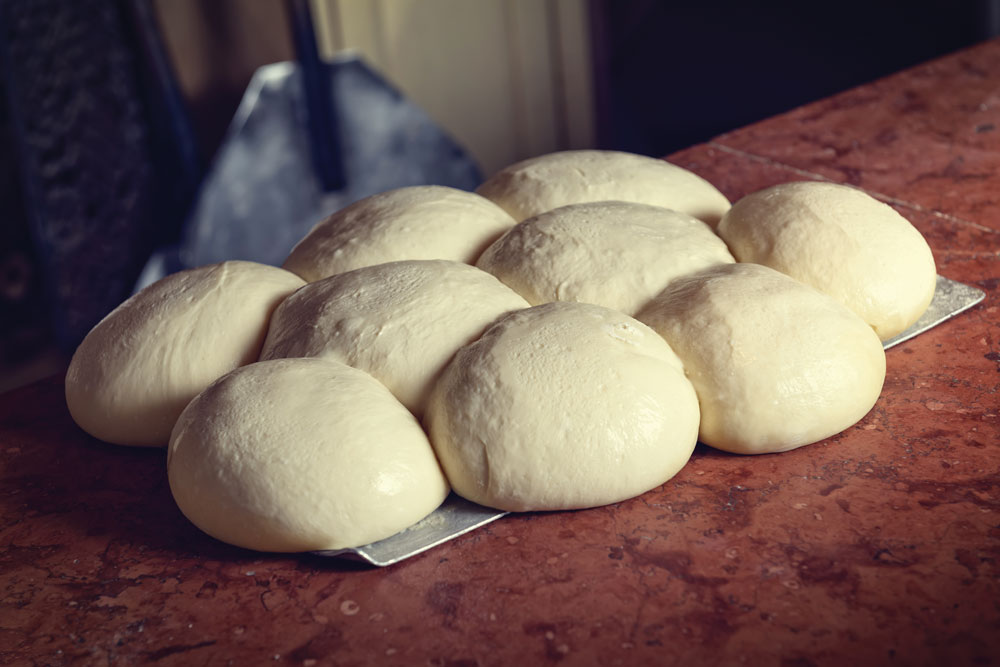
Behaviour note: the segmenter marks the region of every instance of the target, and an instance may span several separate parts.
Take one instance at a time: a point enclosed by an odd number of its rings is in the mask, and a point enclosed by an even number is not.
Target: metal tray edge
[[[474,504],[452,493],[437,510],[413,526],[386,539],[356,548],[312,552],[317,555],[343,558],[360,561],[379,567],[391,565],[421,553],[501,518],[508,513]],[[985,291],[938,275],[935,294],[926,312],[917,322],[905,331],[883,343],[883,347],[887,350],[931,329],[977,305],[985,298]],[[455,521],[453,529],[441,529],[441,522]]]

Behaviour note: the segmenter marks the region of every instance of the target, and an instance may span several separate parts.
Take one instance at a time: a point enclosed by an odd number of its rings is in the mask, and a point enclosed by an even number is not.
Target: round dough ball
[[[616,201],[605,201],[564,206],[519,223],[485,251],[476,265],[496,276],[534,305],[554,301],[577,301],[603,305],[632,315],[675,278],[720,263],[735,262],[724,242],[703,222],[689,215],[650,205]]]
[[[751,454],[784,451],[818,441],[844,430],[862,418],[877,401],[885,376],[885,354],[879,339],[865,322],[833,299],[774,270],[759,265],[738,263],[718,266],[676,281],[636,316],[663,336],[677,353],[697,391],[701,408],[700,440],[708,445],[734,453]]]
[[[91,435],[111,443],[140,446],[166,446],[175,421],[189,401],[212,382],[236,367],[256,361],[265,338],[271,313],[285,297],[304,284],[300,278],[282,269],[250,262],[230,261],[172,274],[142,290],[117,307],[91,330],[73,355],[65,380],[66,401],[74,421]]]
[[[295,357],[320,357],[337,360],[369,373],[385,384],[408,409],[421,416],[431,387],[457,349],[480,336],[491,323],[506,312],[529,307],[525,300],[489,274],[467,264],[438,260],[415,260],[382,264],[332,276],[302,288],[283,303],[275,313],[260,359]]]
[[[794,182],[771,187],[746,196],[734,205],[719,224],[718,231],[738,260],[766,265],[814,287],[840,301],[872,326],[882,341],[891,338],[911,326],[929,306],[935,290],[936,270],[931,250],[922,235],[893,208],[854,188],[824,182]]]
[[[225,542],[254,550],[288,552],[350,548],[384,539],[422,519],[442,502],[450,490],[426,437],[415,418],[373,377],[339,363],[320,359],[290,359],[256,363],[233,371],[208,387],[182,413],[171,436],[168,454],[168,482],[179,508],[199,529]]]
[[[501,209],[480,195],[444,186],[412,186],[389,191],[364,198],[337,212],[319,223],[294,247],[282,267],[310,282],[362,267],[394,261],[414,259],[444,259],[472,264],[488,246],[516,222]]]
[[[499,320],[477,341],[459,350],[433,391],[425,419],[431,440],[455,492],[474,502],[510,511],[571,509],[604,505],[636,496],[667,481],[689,460],[696,443],[699,415],[697,399],[677,357],[657,333],[621,312],[589,304],[555,302],[512,313]]]
[[[476,192],[498,204],[516,220],[520,221],[564,205],[607,200],[629,201],[664,207],[686,213],[714,225],[730,207],[729,200],[709,182],[694,173],[660,159],[617,151],[579,150],[553,153],[525,160],[504,168],[478,187]]]

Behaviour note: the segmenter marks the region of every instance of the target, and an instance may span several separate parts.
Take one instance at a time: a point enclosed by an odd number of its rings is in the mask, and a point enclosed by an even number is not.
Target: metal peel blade
[[[508,513],[474,504],[452,493],[439,508],[416,524],[386,539],[367,545],[355,548],[315,552],[319,555],[340,557],[363,561],[376,566],[387,566],[411,557],[498,519]],[[982,290],[938,276],[935,295],[926,312],[913,326],[897,336],[884,342],[884,348],[888,349],[912,338],[969,309],[984,299],[986,295]]]
[[[420,553],[498,519],[508,513],[479,505],[451,493],[435,511],[414,525],[385,539],[361,547],[329,551],[314,552],[322,556],[336,556],[363,561],[378,566],[390,565]]]
[[[892,347],[912,338],[971,308],[985,298],[985,291],[942,277],[937,275],[936,290],[932,301],[928,308],[918,321],[905,331],[883,343],[883,347],[887,350]]]

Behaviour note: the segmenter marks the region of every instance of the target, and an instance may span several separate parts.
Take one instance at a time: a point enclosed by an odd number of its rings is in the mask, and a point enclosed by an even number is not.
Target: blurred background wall
[[[592,47],[590,39],[590,6],[587,0],[311,0],[321,51],[327,59],[344,49],[354,50],[465,146],[487,174],[521,158],[562,149],[595,145]],[[280,0],[156,0],[156,6],[183,91],[189,100],[200,135],[210,153],[219,141],[253,70],[260,65],[293,57],[288,22]]]
[[[343,49],[354,49],[470,151],[485,175],[523,157],[569,148],[602,147],[660,156],[726,131],[997,35],[1000,28],[1000,0],[842,1],[835,3],[709,1],[698,3],[637,0],[311,0],[322,54],[332,59]],[[195,188],[175,188],[179,172],[164,156],[163,111],[148,93],[149,74],[158,64],[135,38],[136,18],[146,9],[160,36],[179,100],[193,127],[191,153],[202,166],[210,163],[255,68],[294,57],[284,0],[0,0],[0,25],[4,51],[0,115],[0,391],[60,369],[72,347],[72,337],[53,334],[54,304],[73,304],[88,275],[119,255],[101,240],[134,235],[117,282],[101,282],[106,310],[126,296],[119,292],[154,244],[176,232]],[[40,208],[28,155],[46,158],[38,181],[112,199],[120,192],[121,207],[102,205],[98,197],[57,197]],[[90,88],[113,88],[111,97],[88,95]],[[89,253],[92,262],[74,265],[74,254]],[[63,243],[55,254],[48,246],[53,238]],[[131,218],[147,226],[130,231]]]
[[[715,135],[995,36],[1000,30],[1000,3],[996,0],[923,0],[903,3],[890,0],[841,0],[836,3],[783,2],[751,3],[734,0],[709,0],[701,3],[646,0],[311,0],[324,53],[329,58],[342,49],[355,49],[470,150],[486,174],[519,159],[553,150],[597,146],[660,156]],[[262,64],[292,57],[288,23],[279,0],[155,0],[170,52],[208,154],[217,145],[254,68]]]
[[[736,0],[709,0],[699,3],[656,0],[596,0],[593,24],[598,87],[599,144],[661,156],[715,135],[878,78],[997,35],[1000,30],[1000,3],[995,0],[917,0],[905,2],[886,0],[838,0],[834,2],[740,2]]]

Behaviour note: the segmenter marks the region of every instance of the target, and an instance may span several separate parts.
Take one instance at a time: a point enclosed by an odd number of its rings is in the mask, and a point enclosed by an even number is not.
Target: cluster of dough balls
[[[451,490],[480,504],[512,511],[585,508],[624,500],[661,485],[684,467],[699,439],[707,445],[743,454],[782,451],[821,440],[852,425],[872,409],[886,375],[882,342],[914,323],[933,297],[936,268],[921,234],[892,209],[855,189],[823,183],[791,183],[755,193],[732,205],[715,187],[695,174],[661,160],[611,151],[566,151],[519,162],[499,172],[473,193],[437,186],[401,188],[363,199],[322,221],[293,249],[282,268],[236,261],[175,273],[131,297],[94,328],[75,353],[66,378],[66,399],[75,422],[97,438],[124,445],[167,446],[169,484],[180,509],[199,528],[223,541],[261,551],[303,551],[354,547],[389,537],[431,513]]]

